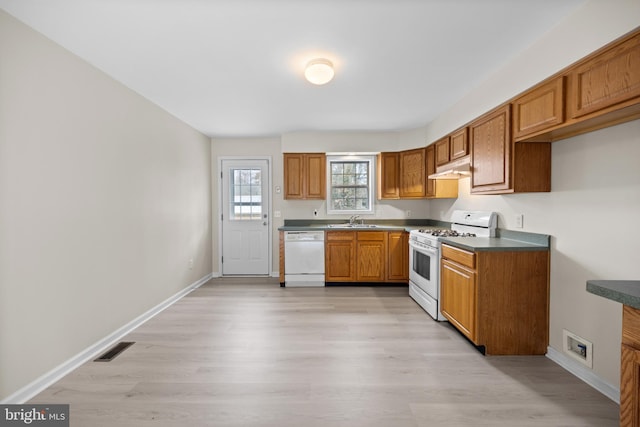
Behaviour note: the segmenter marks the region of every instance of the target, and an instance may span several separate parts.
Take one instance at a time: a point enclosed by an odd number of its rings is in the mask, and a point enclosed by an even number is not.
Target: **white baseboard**
[[[75,369],[103,352],[123,337],[150,319],[211,279],[213,275],[210,273],[200,279],[131,321],[78,354],[35,380],[4,399],[0,401],[0,404],[20,404],[24,403]]]
[[[547,350],[546,356],[553,361],[603,394],[618,404],[620,403],[620,389],[604,381],[583,364],[559,351],[549,346]]]

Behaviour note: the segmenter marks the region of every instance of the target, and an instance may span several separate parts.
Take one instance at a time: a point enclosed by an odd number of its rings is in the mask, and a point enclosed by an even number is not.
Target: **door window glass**
[[[261,169],[230,169],[230,209],[229,216],[230,220],[260,220],[262,217],[262,193],[261,195],[262,182]]]

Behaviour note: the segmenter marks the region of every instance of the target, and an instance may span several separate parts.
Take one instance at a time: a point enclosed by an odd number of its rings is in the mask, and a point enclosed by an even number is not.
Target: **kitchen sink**
[[[379,227],[378,225],[374,224],[355,224],[345,223],[343,224],[329,224],[328,227],[331,228],[375,228]]]

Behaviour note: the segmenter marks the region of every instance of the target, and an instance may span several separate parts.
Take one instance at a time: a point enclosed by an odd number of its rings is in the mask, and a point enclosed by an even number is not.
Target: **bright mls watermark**
[[[48,405],[36,404],[34,405],[24,404],[22,405],[0,405],[0,427],[11,426],[42,426],[69,427],[69,404],[56,404]]]

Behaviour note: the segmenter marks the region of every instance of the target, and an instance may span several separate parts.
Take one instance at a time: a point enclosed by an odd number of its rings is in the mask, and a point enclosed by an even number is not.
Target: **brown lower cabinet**
[[[356,232],[356,239],[355,243],[356,247],[356,276],[355,280],[361,282],[377,282],[384,281],[386,277],[386,242],[387,231],[366,231],[364,232]]]
[[[396,282],[408,282],[409,278],[408,263],[409,252],[408,247],[408,233],[404,231],[389,231],[387,234],[387,249],[388,253],[387,260],[387,281]]]
[[[455,327],[472,341],[476,342],[477,338],[476,331],[476,275],[475,271],[467,266],[443,259],[441,266],[441,310],[443,314]]]
[[[408,242],[407,233],[403,231],[339,231],[326,231],[325,236],[325,282],[393,282],[406,283],[408,279]]]
[[[482,251],[472,252],[444,244],[442,248],[441,275],[441,312],[454,326],[487,355],[545,355],[548,346],[549,264],[549,251]]]
[[[355,269],[355,233],[351,231],[327,231],[325,234],[325,282],[348,282],[355,281],[356,276]]]
[[[640,310],[624,305],[623,308],[623,323],[621,357],[620,405],[620,427],[640,427]]]

